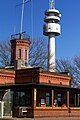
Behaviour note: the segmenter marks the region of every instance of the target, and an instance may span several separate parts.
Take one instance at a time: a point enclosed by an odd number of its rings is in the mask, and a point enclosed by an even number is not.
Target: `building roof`
[[[57,85],[50,84],[40,83],[28,83],[24,84],[10,84],[0,85],[0,91],[10,89],[14,90],[12,89],[17,90],[21,90],[25,89],[32,88],[45,89],[46,88],[50,90],[50,89],[59,90],[63,90],[61,91],[65,90],[63,91],[70,91],[74,92],[78,93],[76,92],[80,93],[80,89],[78,88],[73,88],[69,86]]]

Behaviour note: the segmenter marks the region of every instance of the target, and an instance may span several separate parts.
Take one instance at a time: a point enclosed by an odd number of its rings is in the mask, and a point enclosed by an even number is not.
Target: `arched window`
[[[25,50],[25,60],[27,60],[27,50]]]
[[[19,49],[18,52],[18,59],[21,59],[21,49]]]
[[[13,49],[12,52],[12,58],[14,61],[15,57],[15,49]]]

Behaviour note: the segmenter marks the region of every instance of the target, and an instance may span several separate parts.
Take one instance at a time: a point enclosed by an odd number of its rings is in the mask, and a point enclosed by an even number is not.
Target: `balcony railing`
[[[11,35],[11,40],[16,39],[21,39],[30,40],[30,36],[28,35],[24,32],[22,33],[20,33]]]

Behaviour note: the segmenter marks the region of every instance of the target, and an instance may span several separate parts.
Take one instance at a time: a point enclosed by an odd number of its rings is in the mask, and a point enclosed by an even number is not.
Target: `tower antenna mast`
[[[24,8],[24,0],[23,0],[22,5],[22,10],[21,21],[21,25],[20,32],[22,35],[22,32],[23,20]]]
[[[22,9],[21,18],[20,30],[20,34],[22,34],[23,22],[24,10],[24,4],[32,0],[22,0],[22,3],[18,5],[16,6],[18,6],[22,5]]]
[[[27,0],[25,1],[23,0],[22,5],[22,9],[21,22],[21,26],[20,33],[22,33],[23,20],[24,8],[24,4],[32,0]]]
[[[55,9],[55,0],[49,0],[49,9]]]
[[[43,29],[43,34],[46,36],[48,36],[48,70],[51,72],[56,72],[56,59],[55,52],[56,54],[55,49],[56,46],[55,41],[56,40],[55,37],[59,35],[60,35],[61,31],[60,28],[60,24],[59,23],[61,15],[59,11],[55,8],[55,0],[49,0],[49,9],[45,11],[45,16],[44,21],[45,23]]]

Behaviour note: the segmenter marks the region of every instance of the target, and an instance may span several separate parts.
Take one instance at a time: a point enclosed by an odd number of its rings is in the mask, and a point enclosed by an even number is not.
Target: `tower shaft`
[[[52,35],[50,35],[48,41],[48,69],[50,72],[54,72],[56,67],[56,65],[55,62],[56,64],[55,60],[56,62],[55,53],[55,37]]]

